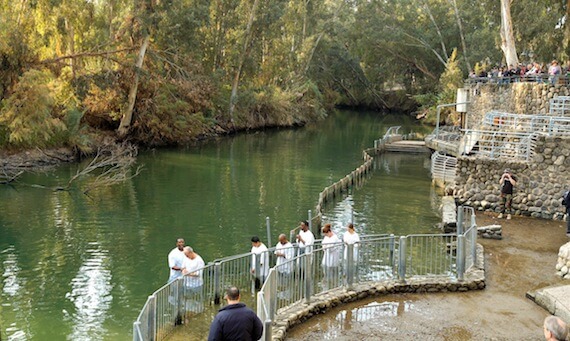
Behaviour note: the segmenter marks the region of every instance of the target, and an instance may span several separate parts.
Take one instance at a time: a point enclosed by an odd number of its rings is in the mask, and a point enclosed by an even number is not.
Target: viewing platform
[[[400,140],[402,141],[397,141],[390,143],[385,146],[385,150],[388,152],[394,152],[415,153],[429,153],[430,151],[426,145],[425,141],[405,140]]]

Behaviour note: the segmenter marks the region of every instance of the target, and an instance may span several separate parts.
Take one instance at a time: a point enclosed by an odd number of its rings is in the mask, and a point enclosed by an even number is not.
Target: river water
[[[166,255],[174,246],[176,238],[183,237],[207,262],[224,256],[250,251],[249,238],[255,234],[266,240],[265,216],[271,217],[271,245],[276,243],[277,235],[288,231],[307,216],[307,211],[315,206],[319,192],[361,164],[361,151],[370,146],[391,125],[402,125],[404,133],[412,130],[425,133],[426,128],[413,125],[411,119],[401,116],[383,116],[373,113],[338,111],[322,122],[299,129],[275,130],[238,135],[207,142],[193,148],[142,152],[137,161],[144,167],[140,175],[120,185],[94,190],[88,197],[78,190],[55,192],[27,185],[33,184],[50,185],[64,184],[77,170],[78,165],[67,165],[47,174],[30,174],[23,177],[17,186],[0,186],[0,335],[3,340],[129,340],[132,336],[132,324],[150,293],[165,283],[168,276]],[[363,188],[356,190],[328,210],[325,218],[339,229],[353,218],[360,233],[394,233],[431,232],[438,220],[429,202],[435,197],[431,191],[427,156],[388,154],[378,160],[376,170]]]

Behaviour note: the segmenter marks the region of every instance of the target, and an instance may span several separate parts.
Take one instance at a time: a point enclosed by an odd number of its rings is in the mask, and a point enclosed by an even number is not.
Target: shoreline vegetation
[[[523,59],[546,60],[553,57],[566,61],[570,29],[563,19],[570,11],[566,3],[538,7],[531,24],[526,21],[527,1],[511,4],[506,19],[497,1],[483,0],[474,5],[467,1],[419,1],[397,0],[388,2],[309,0],[276,1],[244,0],[202,0],[163,2],[153,0],[88,2],[75,0],[23,2],[19,7],[6,0],[0,0],[0,139],[0,158],[18,163],[48,163],[59,157],[69,159],[67,152],[54,158],[57,149],[69,148],[77,158],[96,155],[101,148],[112,143],[144,147],[185,146],[206,138],[252,129],[299,126],[322,119],[335,107],[362,108],[389,112],[395,110],[421,117],[426,123],[434,124],[436,104],[453,102],[455,93],[471,70],[506,61],[499,41],[500,29],[507,29],[517,34],[506,36],[510,59],[516,57],[515,42]],[[456,123],[460,117],[449,108],[441,112],[446,123]],[[500,22],[508,24],[506,28],[496,26]]]

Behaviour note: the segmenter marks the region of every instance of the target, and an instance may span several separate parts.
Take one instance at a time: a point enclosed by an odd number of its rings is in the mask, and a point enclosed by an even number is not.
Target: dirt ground
[[[323,315],[315,317],[289,331],[287,340],[296,341],[321,340],[511,340],[544,340],[542,322],[549,313],[525,297],[526,292],[549,285],[564,283],[570,285],[570,281],[565,282],[554,274],[559,246],[569,241],[565,233],[566,225],[564,221],[551,221],[513,216],[513,220],[495,219],[496,215],[478,213],[476,223],[480,226],[500,223],[503,227],[503,240],[478,239],[485,249],[486,289],[464,293],[404,294],[377,297],[338,307]]]

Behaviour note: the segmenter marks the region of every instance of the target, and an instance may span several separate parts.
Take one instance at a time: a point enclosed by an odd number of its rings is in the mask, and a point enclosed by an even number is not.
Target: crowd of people
[[[557,60],[553,60],[548,66],[537,62],[529,63],[528,64],[520,63],[518,65],[500,66],[496,66],[489,70],[484,68],[478,71],[472,70],[469,74],[469,78],[477,81],[481,81],[489,79],[500,79],[499,83],[504,83],[522,81],[547,81],[553,84],[562,76],[570,76],[570,60],[562,67]]]

